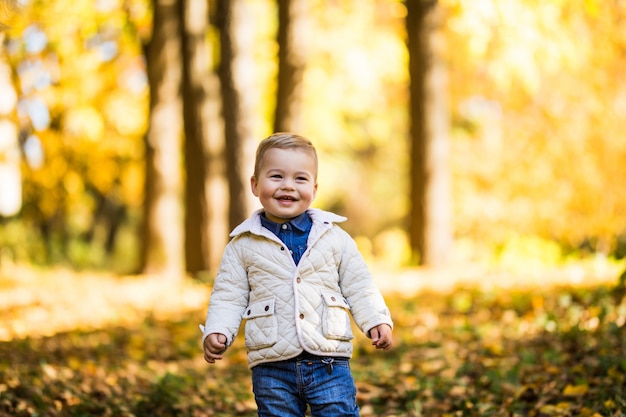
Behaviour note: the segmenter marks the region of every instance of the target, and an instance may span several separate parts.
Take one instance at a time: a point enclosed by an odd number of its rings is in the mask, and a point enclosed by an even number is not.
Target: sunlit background
[[[306,0],[307,11],[299,29],[305,62],[299,132],[314,141],[320,156],[319,189],[315,206],[348,216],[345,228],[354,236],[393,312],[395,348],[379,357],[362,334],[355,339],[354,367],[363,417],[575,415],[592,417],[624,415],[626,295],[626,87],[626,3],[622,0],[440,0],[447,81],[443,94],[448,100],[453,243],[447,265],[441,268],[418,267],[412,259],[407,226],[411,217],[410,180],[409,60],[405,2],[396,0]],[[198,324],[204,320],[213,271],[172,281],[140,270],[151,96],[145,51],[153,30],[152,2],[145,0],[0,0],[0,415],[253,416],[257,411],[250,391],[244,340],[237,340],[224,362],[209,369],[200,354]],[[251,137],[247,150],[272,132],[278,76],[277,7],[274,0],[240,0],[245,14],[239,33],[251,47],[238,69],[247,79],[245,121]],[[218,208],[210,230],[217,260],[228,238],[227,213]],[[209,186],[209,202],[223,206],[228,197],[224,177]],[[219,31],[212,25],[205,35],[212,45],[218,45]],[[214,81],[220,50],[216,47],[208,80]],[[243,170],[252,174],[251,152],[246,153]],[[211,126],[220,148],[225,144],[219,128]],[[176,217],[166,227],[184,228]],[[258,206],[250,194],[250,211]]]
[[[499,261],[510,256],[530,256],[548,263],[589,254],[620,258],[626,253],[626,140],[624,133],[626,106],[624,6],[620,1],[535,2],[514,0],[466,2],[448,0],[444,3],[451,120],[451,172],[453,177],[455,260]],[[151,7],[146,1],[58,1],[50,2],[23,1],[18,11],[4,10],[7,25],[0,54],[0,199],[2,259],[21,262],[66,263],[80,267],[111,268],[127,273],[135,267],[143,190],[143,136],[146,132],[149,94],[142,48],[151,34]],[[321,153],[320,187],[316,205],[349,216],[347,227],[369,257],[401,265],[407,262],[407,105],[408,79],[404,4],[393,0],[351,1],[310,1],[307,27],[306,66],[302,111],[302,133],[313,140]],[[249,116],[258,141],[270,133],[276,70],[276,9],[272,1],[250,0],[246,3],[257,17],[247,31],[255,38],[254,61],[248,65],[257,83],[247,92],[256,109]],[[112,242],[106,243],[109,225],[98,214],[102,201],[125,214]]]

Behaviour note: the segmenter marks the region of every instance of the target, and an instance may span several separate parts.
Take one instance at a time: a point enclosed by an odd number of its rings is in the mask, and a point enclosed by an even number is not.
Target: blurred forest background
[[[208,367],[201,355],[198,326],[205,318],[211,280],[231,229],[259,206],[248,189],[256,144],[274,131],[292,131],[311,138],[320,154],[319,190],[315,206],[341,213],[372,269],[394,318],[394,350],[376,353],[365,335],[356,336],[353,366],[362,417],[481,416],[626,416],[626,187],[626,0],[589,0],[0,0],[0,416],[256,416],[242,334],[221,363]]]
[[[246,0],[225,1],[105,0],[24,0],[2,10],[0,40],[0,261],[111,270],[119,272],[200,273],[214,270],[231,228],[257,207],[247,187],[256,143],[276,130],[289,130],[309,137],[317,146],[321,161],[317,206],[348,216],[347,226],[370,261],[395,266],[467,262],[504,263],[517,260],[553,264],[590,255],[619,260],[626,255],[626,7],[624,0],[496,0],[464,1],[328,0],[294,1]],[[447,256],[425,257],[425,251],[437,244]]]

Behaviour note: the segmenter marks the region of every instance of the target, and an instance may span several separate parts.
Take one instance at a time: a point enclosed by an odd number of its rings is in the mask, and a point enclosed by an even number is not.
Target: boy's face
[[[266,151],[256,179],[253,175],[250,182],[253,194],[258,197],[265,211],[266,218],[277,223],[283,223],[299,215],[309,208],[315,197],[317,188],[316,175],[316,167],[314,157],[307,152],[299,150],[273,148]]]

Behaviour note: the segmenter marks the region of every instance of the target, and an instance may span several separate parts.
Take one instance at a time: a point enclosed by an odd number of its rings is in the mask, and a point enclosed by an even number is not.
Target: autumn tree
[[[444,264],[451,247],[451,210],[450,177],[448,164],[449,142],[449,112],[447,99],[447,77],[445,65],[441,57],[445,45],[441,27],[442,9],[440,2],[433,0],[406,0],[407,9],[406,26],[408,38],[410,86],[410,103],[409,108],[410,118],[410,214],[409,231],[411,248],[414,256],[419,256],[420,265],[436,266]]]
[[[221,84],[225,145],[225,155],[229,194],[229,225],[231,230],[248,216],[248,188],[250,172],[246,162],[246,153],[251,141],[251,130],[248,124],[253,110],[249,102],[249,91],[254,88],[253,75],[253,60],[251,56],[254,39],[247,36],[254,17],[250,14],[250,10],[242,0],[217,0],[217,24],[220,30],[220,42],[221,60],[218,71]]]
[[[298,132],[300,128],[303,75],[306,61],[305,54],[303,29],[305,24],[306,0],[277,0],[279,21],[277,41],[279,46],[278,61],[278,83],[276,99],[276,107],[274,123],[274,131],[285,131]]]
[[[625,143],[622,132],[626,117],[624,67],[626,9],[617,2],[586,0],[556,3],[504,0],[477,2],[439,2],[383,0],[343,0],[334,2],[307,2],[306,16],[314,34],[306,39],[307,69],[303,84],[302,133],[314,138],[326,164],[320,174],[323,187],[316,204],[349,216],[348,229],[371,243],[371,256],[405,263],[409,218],[412,224],[413,252],[424,261],[435,248],[426,237],[446,235],[432,218],[448,217],[446,198],[434,199],[439,168],[446,165],[445,117],[439,110],[446,95],[450,98],[451,171],[454,178],[454,232],[464,243],[464,256],[495,256],[500,261],[511,253],[536,254],[558,263],[564,255],[597,252],[622,258],[626,231]],[[155,63],[163,40],[148,59],[153,100],[149,141],[142,143],[148,129],[149,92],[142,46],[151,36],[153,9],[146,1],[116,2],[83,0],[40,2],[0,0],[0,23],[4,23],[3,65],[9,72],[0,94],[2,126],[12,123],[18,130],[11,153],[20,166],[22,205],[18,213],[5,215],[0,224],[0,246],[18,260],[112,269],[121,272],[137,268],[139,246],[162,248],[149,257],[163,259],[188,247],[201,248],[182,239],[183,217],[179,207],[157,221],[155,205],[146,220],[155,228],[178,227],[180,236],[170,246],[160,231],[140,237],[137,228],[143,223],[144,173],[148,171],[147,202],[167,193],[176,207],[182,197],[179,143],[164,151],[157,138],[175,138],[182,130],[182,115],[165,121],[165,99],[178,81],[169,76],[185,63],[169,59],[176,51]],[[213,55],[224,52],[223,69],[230,68],[233,83],[225,87],[227,105],[229,158],[225,158],[220,99],[210,92],[212,118],[205,156],[208,176],[210,235],[215,261],[227,237],[228,204],[237,214],[233,224],[246,215],[248,188],[250,135],[272,130],[275,120],[294,111],[295,99],[277,98],[287,70],[278,69],[276,33],[278,6],[287,11],[296,1],[226,1],[234,23],[221,39],[232,48],[215,48]],[[443,81],[440,31],[429,17],[445,5],[446,64],[452,69],[447,95],[433,85]],[[153,170],[162,170],[155,162],[178,165],[173,174],[155,176],[143,167],[146,155]],[[411,47],[413,104],[408,108],[407,28]],[[127,215],[101,218],[101,202],[114,202]],[[218,91],[217,74],[206,70],[203,89]],[[204,36],[216,45],[219,38],[214,24]],[[234,201],[229,202],[226,166],[230,172]],[[198,182],[191,185],[187,196],[200,198]],[[297,34],[302,28],[291,14],[289,27]],[[168,18],[157,10],[156,32]],[[12,88],[17,95],[14,110],[7,110]],[[8,182],[0,179],[0,194],[8,195]],[[5,203],[1,211],[14,213],[18,205]],[[218,0],[210,0],[210,12],[217,13]],[[187,223],[190,233],[207,227]],[[413,123],[411,155],[409,151],[409,123]],[[286,110],[276,110],[282,101],[292,103]],[[16,136],[1,132],[0,143]],[[408,193],[411,166],[415,185]],[[0,151],[0,163],[6,164],[7,152]],[[202,153],[189,151],[188,162]],[[196,168],[186,169],[197,180]]]
[[[185,138],[184,143],[185,177],[185,262],[186,270],[192,274],[209,269],[210,265],[209,212],[209,203],[207,199],[207,187],[208,159],[206,146],[208,142],[209,126],[212,122],[208,109],[210,90],[207,74],[211,71],[211,45],[206,36],[209,26],[208,0],[179,0],[182,32],[183,100],[183,114]]]
[[[184,270],[181,195],[182,186],[181,169],[181,135],[183,128],[181,94],[181,82],[182,74],[179,7],[176,3],[166,0],[153,0],[154,17],[152,38],[146,48],[147,72],[150,90],[150,111],[148,132],[145,138],[145,158],[146,168],[143,236],[142,241],[142,270],[146,273],[156,273],[174,277],[182,276]]]

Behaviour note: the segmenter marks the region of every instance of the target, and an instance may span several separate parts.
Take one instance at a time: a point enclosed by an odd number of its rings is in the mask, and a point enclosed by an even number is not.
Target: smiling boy
[[[203,338],[205,360],[210,363],[222,359],[224,351],[233,343],[241,323],[245,319],[245,341],[259,416],[303,417],[309,405],[312,417],[359,416],[359,409],[356,403],[356,389],[349,365],[352,349],[351,315],[359,329],[372,339],[372,346],[386,351],[392,347],[392,321],[386,304],[352,238],[336,224],[347,220],[335,214],[310,207],[316,195],[318,162],[315,149],[308,139],[291,133],[275,133],[261,142],[257,150],[254,174],[251,178],[251,189],[263,207],[232,231],[231,240],[225,249],[210,300]]]

